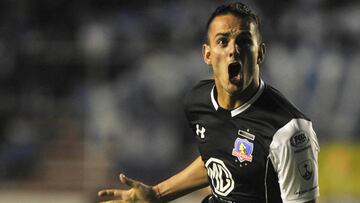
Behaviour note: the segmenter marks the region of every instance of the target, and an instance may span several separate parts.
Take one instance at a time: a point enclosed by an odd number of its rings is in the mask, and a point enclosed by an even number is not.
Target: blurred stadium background
[[[0,202],[31,203],[53,202],[60,203],[74,203],[97,202],[96,194],[99,189],[119,186],[117,179],[119,172],[151,184],[166,178],[186,166],[197,154],[195,142],[184,118],[182,107],[182,97],[199,80],[210,76],[209,68],[203,64],[201,56],[201,45],[204,35],[205,23],[214,8],[225,1],[215,0],[139,1],[109,0],[105,1],[35,0],[31,1],[11,0],[1,0],[0,6]],[[246,0],[261,15],[263,23],[263,31],[268,53],[262,68],[263,79],[278,88],[312,119],[321,145],[319,164],[320,174],[321,202],[360,202],[360,150],[359,146],[360,96],[360,2],[356,0],[272,0],[264,1]],[[198,202],[203,194],[197,193],[181,199],[175,202]]]

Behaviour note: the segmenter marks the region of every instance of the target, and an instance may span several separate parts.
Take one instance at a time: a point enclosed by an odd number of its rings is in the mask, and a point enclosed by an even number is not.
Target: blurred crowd
[[[91,145],[94,150],[104,152],[110,160],[113,172],[121,171],[140,176],[143,180],[151,182],[168,176],[189,162],[197,153],[194,139],[185,120],[182,108],[183,97],[198,80],[210,78],[210,69],[202,62],[201,47],[204,40],[206,21],[215,7],[225,1],[214,0],[182,1],[119,1],[115,0],[99,1],[92,0],[84,1],[59,0],[55,1],[37,0],[32,1],[2,0],[0,7],[0,179],[22,178],[30,176],[37,163],[45,159],[49,143],[71,133],[79,143]],[[280,90],[312,119],[320,141],[324,143],[333,140],[359,140],[360,102],[360,69],[360,2],[355,0],[322,0],[260,1],[246,0],[248,4],[257,11],[262,19],[262,30],[267,48],[267,55],[261,67],[263,79]]]

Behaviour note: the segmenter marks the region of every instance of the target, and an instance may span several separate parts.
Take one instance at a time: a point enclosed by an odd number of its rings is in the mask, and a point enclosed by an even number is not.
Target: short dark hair
[[[257,26],[258,30],[259,38],[260,43],[262,41],[261,37],[260,28],[260,24],[261,24],[259,16],[246,5],[240,2],[234,2],[236,3],[231,3],[226,5],[222,5],[216,8],[214,12],[211,15],[206,25],[206,40],[208,43],[208,32],[210,25],[214,19],[215,17],[223,15],[230,14],[240,17],[244,17],[247,18],[247,17],[253,20]]]

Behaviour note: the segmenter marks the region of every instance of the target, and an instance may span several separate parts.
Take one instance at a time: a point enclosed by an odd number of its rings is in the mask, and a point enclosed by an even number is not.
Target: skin
[[[233,109],[239,107],[253,96],[256,92],[260,85],[259,64],[263,61],[265,53],[265,44],[260,42],[258,30],[256,24],[250,19],[237,17],[230,14],[215,17],[210,25],[208,32],[209,43],[203,45],[202,50],[204,62],[212,67],[217,93],[217,100],[220,106],[225,109]],[[200,155],[188,166],[182,171],[176,174],[170,178],[154,186],[150,186],[136,180],[131,179],[122,174],[120,176],[120,182],[129,186],[130,190],[110,189],[102,190],[98,192],[98,196],[112,199],[101,203],[127,203],[131,202],[142,203],[158,203],[171,201],[194,191],[205,187],[209,185],[206,169]],[[242,63],[242,70],[240,74],[240,80],[233,84],[229,79],[228,65],[235,61]],[[316,203],[314,199],[306,203]]]
[[[207,177],[207,172],[204,166],[204,164],[200,156],[199,156],[187,167],[182,171],[178,173],[170,178],[154,186],[150,186],[138,181],[129,178],[122,174],[120,176],[120,182],[127,185],[131,187],[129,190],[111,189],[107,189],[99,191],[97,196],[101,197],[110,198],[114,200],[102,201],[101,203],[160,203],[171,201],[192,192],[205,187],[209,185]]]
[[[259,65],[263,60],[265,52],[265,44],[260,42],[257,26],[250,18],[240,18],[228,13],[227,15],[217,16],[210,25],[208,33],[209,42],[203,45],[202,51],[204,60],[205,63],[211,66],[218,96],[217,99],[220,107],[231,110],[240,106],[255,94],[260,84]],[[236,61],[240,62],[242,65],[242,69],[240,73],[240,81],[234,85],[229,79],[228,65]]]

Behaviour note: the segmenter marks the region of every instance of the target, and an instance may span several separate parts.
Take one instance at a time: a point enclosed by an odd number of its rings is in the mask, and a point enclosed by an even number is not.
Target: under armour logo
[[[206,129],[203,127],[202,126],[200,130],[200,125],[198,124],[196,124],[196,133],[199,137],[200,136],[201,139],[204,139],[205,137],[205,133]]]

